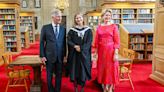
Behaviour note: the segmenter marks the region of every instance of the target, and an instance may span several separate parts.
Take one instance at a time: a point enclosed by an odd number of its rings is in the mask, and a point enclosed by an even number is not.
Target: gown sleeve
[[[114,47],[115,49],[119,49],[120,45],[120,39],[117,25],[114,25],[113,35],[114,33],[113,37],[114,43]]]

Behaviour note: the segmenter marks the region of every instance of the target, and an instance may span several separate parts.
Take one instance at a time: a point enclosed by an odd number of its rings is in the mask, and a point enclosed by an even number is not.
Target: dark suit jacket
[[[52,24],[47,24],[49,25],[45,25],[42,27],[40,39],[40,57],[46,57],[47,61],[53,63],[55,63],[57,61],[57,57],[59,62],[63,62],[64,55],[65,57],[66,55],[66,29],[62,26],[60,26],[59,31],[58,38],[57,40],[53,29]]]

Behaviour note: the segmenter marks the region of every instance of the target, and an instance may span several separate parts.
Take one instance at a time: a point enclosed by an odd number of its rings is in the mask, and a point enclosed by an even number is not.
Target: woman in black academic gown
[[[80,88],[80,92],[84,92],[84,88],[86,80],[90,80],[91,78],[91,53],[92,35],[92,29],[91,31],[90,27],[84,25],[84,22],[82,14],[79,14],[79,13],[74,16],[74,23],[75,25],[69,30],[68,35],[67,41],[68,45],[68,58],[67,67],[70,78],[70,80],[74,83],[75,91],[76,92],[78,92],[78,85]]]

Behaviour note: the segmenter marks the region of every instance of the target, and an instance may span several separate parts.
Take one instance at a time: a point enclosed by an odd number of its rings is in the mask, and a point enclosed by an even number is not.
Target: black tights
[[[80,85],[82,87],[86,86],[85,85],[85,82],[78,80],[73,82],[75,83],[74,84],[75,86]]]
[[[76,81],[74,81],[74,84],[75,90],[79,90],[78,89],[78,84],[80,86],[81,92],[85,92],[84,91],[85,82],[78,80]],[[74,91],[76,92],[78,91],[76,91]]]

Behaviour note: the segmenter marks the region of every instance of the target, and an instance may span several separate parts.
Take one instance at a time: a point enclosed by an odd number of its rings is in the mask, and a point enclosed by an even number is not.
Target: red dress
[[[98,77],[98,82],[102,84],[117,84],[119,81],[119,76],[118,69],[119,65],[118,61],[113,61],[114,51],[114,50],[119,48],[120,44],[120,41],[118,29],[117,25],[113,24],[109,25],[107,25],[105,26],[99,25],[96,32],[95,43],[95,47],[97,48],[98,54],[98,59],[97,64],[98,74],[97,79]]]

